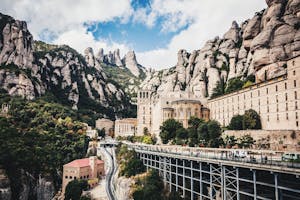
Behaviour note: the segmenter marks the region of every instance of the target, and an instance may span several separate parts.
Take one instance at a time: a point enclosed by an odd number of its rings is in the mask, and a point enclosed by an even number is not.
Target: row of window
[[[78,178],[76,176],[72,177],[74,176],[65,176],[65,179],[72,179],[76,180]],[[89,177],[89,175],[85,176],[81,176],[80,178],[81,180],[84,179],[88,179]]]
[[[224,104],[226,102],[225,100],[221,100],[221,101],[216,102],[211,105],[217,106],[220,106]],[[297,86],[297,83],[295,79],[293,82],[294,82],[294,88],[298,87]],[[234,103],[235,98],[231,96],[231,103]],[[254,92],[250,92],[250,98],[254,98],[253,97]],[[257,96],[260,97],[260,91],[262,90],[257,90]],[[275,85],[275,91],[278,92],[278,87],[279,86]],[[269,88],[266,88],[266,94],[269,94]],[[243,97],[244,101],[246,99],[246,95],[244,92]],[[240,95],[237,96],[237,101],[241,100],[240,99]],[[297,93],[295,90],[295,97],[297,100]],[[285,91],[287,88],[287,83],[285,83]],[[227,103],[229,103],[230,99],[230,98],[227,98]]]

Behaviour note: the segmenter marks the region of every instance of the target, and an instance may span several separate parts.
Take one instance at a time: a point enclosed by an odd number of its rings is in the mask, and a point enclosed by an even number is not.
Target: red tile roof
[[[78,159],[64,165],[64,166],[71,167],[85,167],[90,166],[89,163],[89,158],[85,158],[83,159]],[[105,162],[101,160],[97,160],[97,164],[102,164]]]

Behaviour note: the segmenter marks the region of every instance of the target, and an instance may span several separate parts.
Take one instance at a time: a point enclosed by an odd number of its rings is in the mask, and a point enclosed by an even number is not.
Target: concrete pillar
[[[193,200],[193,195],[194,191],[193,187],[194,189],[193,182],[194,181],[193,178],[194,178],[193,173],[193,161],[190,161],[190,165],[191,175],[191,180],[190,178],[191,184],[191,200]]]
[[[202,178],[202,162],[200,162],[199,165],[200,176],[199,177],[200,181],[199,179],[200,183],[199,186],[200,184],[200,191],[199,189],[200,193],[200,200],[203,200],[203,195],[202,197],[203,193],[203,189],[202,185],[203,187]]]
[[[237,200],[240,200],[240,196],[239,189],[240,191],[239,186],[239,168],[236,168],[236,182],[237,186],[236,184],[237,188],[236,186],[237,190],[236,189],[237,196]]]
[[[275,190],[275,200],[279,200],[279,196],[278,181],[278,175],[276,172],[274,175]]]
[[[183,160],[183,167],[182,165],[183,171],[183,198],[185,198],[185,187],[186,189],[185,182],[185,160]]]
[[[254,195],[254,200],[257,200],[257,194],[256,181],[256,172],[257,171],[253,170],[253,181]]]
[[[176,157],[176,191],[178,191],[178,160]]]

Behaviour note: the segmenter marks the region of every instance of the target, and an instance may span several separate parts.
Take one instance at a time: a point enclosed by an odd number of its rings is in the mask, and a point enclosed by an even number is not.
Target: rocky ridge
[[[149,70],[137,63],[135,52],[130,50],[121,60],[120,56],[120,52],[117,48],[113,53],[109,52],[108,54],[104,54],[104,50],[101,48],[95,55],[92,48],[88,47],[84,52],[85,58],[89,66],[97,68],[98,70],[102,70],[107,76],[106,78],[112,80],[116,82],[120,85],[124,92],[130,96],[132,102],[135,102],[135,97],[138,90],[139,85],[144,79]]]
[[[30,99],[43,95],[48,92],[52,92],[57,98],[76,109],[89,104],[98,105],[108,112],[103,115],[113,115],[123,109],[130,104],[129,99],[118,84],[108,79],[100,64],[96,59],[91,48],[86,49],[84,57],[73,49],[65,45],[60,46],[56,45],[49,45],[42,42],[34,41],[32,36],[27,28],[26,22],[16,20],[9,16],[0,14],[0,83],[0,87],[4,89],[11,95],[18,95]]]
[[[232,78],[237,78],[243,80],[251,75],[255,75],[256,82],[261,82],[281,75],[286,73],[286,63],[287,61],[300,55],[300,0],[266,0],[268,8],[260,12],[257,12],[253,18],[245,21],[240,25],[233,21],[231,28],[224,34],[222,38],[217,37],[211,40],[207,41],[203,48],[190,53],[185,50],[179,50],[178,55],[178,61],[175,67],[159,71],[154,72],[144,80],[141,86],[142,89],[152,90],[155,95],[173,91],[187,91],[192,93],[197,97],[204,101],[211,97],[214,89],[221,80],[224,80],[226,85]]]
[[[108,54],[104,54],[104,50],[101,47],[94,57],[93,50],[90,46],[85,51],[85,55],[90,54],[90,58],[92,53],[92,56],[94,61],[93,62],[99,64],[103,63],[109,65],[115,66],[121,68],[127,68],[135,77],[139,77],[143,76],[147,72],[146,68],[139,64],[138,64],[135,53],[134,51],[130,51],[121,59],[120,55],[120,51],[121,50],[117,49],[112,52],[110,50]]]

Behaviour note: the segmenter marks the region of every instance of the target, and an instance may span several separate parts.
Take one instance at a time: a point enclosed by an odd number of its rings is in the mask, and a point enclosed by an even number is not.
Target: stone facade
[[[136,134],[137,126],[137,119],[135,118],[127,118],[123,119],[117,120],[115,122],[115,137],[122,136],[134,136]]]
[[[63,168],[63,178],[62,191],[64,194],[67,184],[71,181],[77,179],[84,180],[88,180],[88,182],[91,187],[96,186],[94,185],[98,183],[98,178],[103,175],[105,174],[104,161],[100,160],[98,160],[96,156],[91,156],[93,157],[75,160],[71,162],[64,165]]]
[[[285,74],[264,82],[258,83],[252,86],[208,101],[208,107],[210,110],[211,119],[214,119],[220,122],[223,126],[227,126],[234,115],[240,114],[244,114],[245,111],[249,109],[253,109],[260,115],[262,124],[262,129],[267,130],[300,130],[300,109],[299,111],[300,103],[300,57],[288,60]]]
[[[298,144],[300,140],[300,131],[290,130],[242,130],[238,131],[228,130],[223,133],[224,138],[226,135],[230,136],[234,136],[237,138],[239,138],[245,135],[250,135],[255,141],[256,148],[261,149],[259,148],[264,148],[272,150],[287,151],[300,151],[300,144]]]
[[[100,130],[104,129],[105,130],[105,134],[108,135],[112,133],[114,128],[114,122],[108,119],[102,118],[101,119],[97,119],[96,122],[96,128]]]
[[[189,127],[188,126],[188,121],[192,115],[207,120],[209,119],[209,110],[203,106],[201,102],[188,92],[171,92],[163,96],[157,95],[158,96],[153,96],[150,91],[140,91],[138,95],[138,110],[137,108],[138,116],[138,123],[137,134],[142,136],[146,128],[151,134],[159,135],[160,127],[165,120],[172,118],[182,123],[185,128]]]

